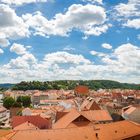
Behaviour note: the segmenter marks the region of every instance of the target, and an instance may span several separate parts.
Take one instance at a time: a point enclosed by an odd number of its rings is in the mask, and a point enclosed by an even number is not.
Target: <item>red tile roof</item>
[[[88,94],[89,92],[89,90],[87,86],[84,86],[80,85],[76,87],[74,91],[76,92],[74,93],[83,94]]]
[[[100,106],[91,98],[90,100],[90,98],[86,98],[83,102],[81,106],[81,110],[101,110]]]
[[[89,122],[97,121],[99,122],[108,121],[112,121],[112,119],[108,112],[105,110],[96,110],[84,111],[80,111],[80,112],[75,109],[72,110],[68,113],[64,115],[58,120],[56,122],[53,126],[54,129],[62,128],[66,128],[75,120],[81,116],[82,116],[86,119],[90,121]],[[83,122],[82,120],[81,124]]]
[[[128,121],[121,121],[119,122],[118,122],[106,124],[95,125],[83,127],[62,129],[48,130],[36,130],[18,131],[12,131],[14,132],[10,134],[3,137],[1,140],[74,140],[72,139],[77,140],[120,140],[129,138],[133,139],[134,137],[134,140],[136,135],[138,140],[140,137],[140,125],[138,125]]]
[[[38,116],[14,116],[12,119],[12,128],[14,128],[19,125],[26,122],[32,123],[32,124],[41,129],[47,129],[51,127],[51,121],[43,118],[41,116],[37,115]]]

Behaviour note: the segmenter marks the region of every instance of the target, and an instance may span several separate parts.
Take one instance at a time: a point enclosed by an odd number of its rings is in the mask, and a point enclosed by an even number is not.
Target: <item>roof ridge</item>
[[[18,133],[18,129],[17,131],[12,132],[10,132],[14,134],[7,139],[7,140],[11,140],[11,137],[12,139],[15,135],[16,134]],[[9,135],[9,134],[8,133],[8,135]]]

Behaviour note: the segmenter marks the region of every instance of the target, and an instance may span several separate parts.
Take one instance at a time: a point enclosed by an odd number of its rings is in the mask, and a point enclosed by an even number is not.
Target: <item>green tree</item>
[[[5,97],[3,100],[3,106],[7,108],[8,109],[12,107],[13,107],[14,103],[15,105],[15,100],[11,97]]]
[[[23,96],[22,98],[22,102],[24,107],[29,107],[31,103],[31,98],[28,96]]]
[[[22,104],[19,102],[15,102],[13,105],[13,107],[20,107],[18,108],[22,107]]]
[[[16,101],[19,103],[22,103],[22,96],[18,96]]]
[[[31,99],[30,96],[20,96],[17,98],[17,102],[21,104],[23,105],[21,106],[28,107],[29,107],[31,103]]]

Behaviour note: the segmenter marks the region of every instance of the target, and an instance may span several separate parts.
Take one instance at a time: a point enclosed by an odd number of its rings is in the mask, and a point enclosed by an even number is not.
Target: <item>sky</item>
[[[113,80],[125,83],[140,83],[140,0],[0,0],[0,83],[17,83],[23,81],[31,81],[36,80],[41,81],[64,80],[91,80],[100,79]]]

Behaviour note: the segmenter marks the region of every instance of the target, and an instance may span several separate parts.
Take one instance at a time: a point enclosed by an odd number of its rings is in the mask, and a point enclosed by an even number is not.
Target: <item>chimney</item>
[[[98,135],[98,133],[95,133],[97,140],[99,138]]]

